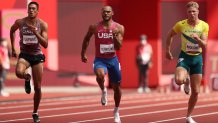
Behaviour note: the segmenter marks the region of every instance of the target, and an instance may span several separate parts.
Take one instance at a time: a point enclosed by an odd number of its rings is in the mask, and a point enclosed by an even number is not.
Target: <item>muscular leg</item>
[[[175,78],[176,84],[179,85],[185,84],[186,80],[187,76],[188,78],[188,73],[186,69],[182,67],[177,67],[176,69]]]
[[[34,108],[33,113],[37,113],[38,109],[41,99],[41,84],[43,69],[43,63],[39,63],[39,64],[32,66],[32,73],[34,85],[34,92],[35,90],[34,97]]]
[[[105,76],[104,69],[103,68],[100,68],[96,69],[96,73],[95,71],[96,76],[96,80],[101,90],[103,91],[105,87],[104,86]]]
[[[115,107],[119,107],[122,93],[121,94],[120,84],[118,83],[114,84],[116,83],[111,83],[112,85],[112,87],[114,91],[114,95]]]
[[[202,75],[200,74],[193,74],[193,76],[192,74],[190,78],[191,80],[191,88],[192,92],[191,90],[191,95],[189,99],[188,106],[187,116],[188,118],[191,114],[198,99],[198,95],[200,91],[200,84],[202,79]]]
[[[21,79],[29,80],[30,78],[29,74],[26,72],[27,69],[30,65],[27,61],[22,58],[21,57],[18,61],[17,65],[16,66],[16,76]]]

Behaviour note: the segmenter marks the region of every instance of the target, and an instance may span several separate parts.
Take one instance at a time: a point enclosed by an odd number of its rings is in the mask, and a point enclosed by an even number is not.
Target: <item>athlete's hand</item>
[[[17,57],[17,53],[15,49],[13,50],[12,51],[12,57],[18,58]]]
[[[190,36],[194,39],[198,41],[200,39],[198,35],[196,33],[192,33]]]
[[[82,62],[87,63],[88,59],[86,55],[82,55],[81,58]]]
[[[118,28],[114,28],[112,31],[114,39],[113,38],[114,44],[114,46],[115,50],[119,50],[121,46],[120,47],[121,43],[120,45],[119,35],[118,37],[119,32]]]
[[[118,28],[115,28],[112,30],[113,36],[117,37],[117,36],[119,32]]]
[[[26,22],[26,24],[34,34],[37,33],[38,28],[28,22]]]
[[[166,58],[170,60],[174,59],[173,58],[172,54],[169,50],[167,53],[166,51]]]

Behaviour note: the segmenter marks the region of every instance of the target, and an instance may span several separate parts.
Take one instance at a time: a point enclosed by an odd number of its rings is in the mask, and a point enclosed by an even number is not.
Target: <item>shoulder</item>
[[[113,23],[115,23],[117,28],[122,32],[124,32],[125,29],[124,26],[116,22]]]
[[[93,23],[95,24],[90,24],[89,26],[89,30],[96,30],[99,25],[98,23]]]
[[[15,24],[18,25],[19,25],[25,21],[25,18],[23,18],[15,20]]]
[[[185,20],[181,20],[177,22],[176,21],[176,25],[182,25],[180,26],[185,25],[187,24],[187,19],[183,19]]]
[[[202,20],[200,20],[203,26],[208,27],[209,27],[209,24]]]
[[[181,20],[177,22],[176,23],[173,27],[173,30],[177,33],[181,32],[181,29],[187,25],[187,19],[183,20]]]
[[[118,28],[124,28],[124,26],[116,22],[114,22]]]
[[[43,21],[45,20],[39,19],[40,25],[43,27],[47,28],[48,26],[47,22]]]

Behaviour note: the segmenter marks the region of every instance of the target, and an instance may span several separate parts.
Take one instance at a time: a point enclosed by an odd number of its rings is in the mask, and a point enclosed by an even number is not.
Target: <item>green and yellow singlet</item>
[[[208,36],[209,28],[208,24],[205,22],[201,20],[200,21],[196,26],[195,24],[195,27],[192,26],[188,24],[188,22],[186,18],[185,20],[184,20],[177,22],[173,28],[173,30],[177,33],[181,33],[181,42],[182,40],[181,50],[189,55],[200,55],[198,54],[202,53],[202,49],[199,45],[196,40],[190,37],[190,35],[194,33],[198,34],[198,35],[200,38],[202,34],[206,34],[204,35]]]

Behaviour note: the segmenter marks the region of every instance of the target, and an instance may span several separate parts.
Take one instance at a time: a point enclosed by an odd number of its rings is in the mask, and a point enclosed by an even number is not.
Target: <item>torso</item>
[[[200,20],[199,23],[194,26],[189,25],[186,18],[186,20],[185,20],[183,20],[177,23],[180,26],[175,27],[174,25],[174,28],[178,28],[176,29],[180,31],[178,32],[181,32],[181,37],[182,43],[181,50],[190,55],[197,55],[201,53],[202,53],[202,49],[199,45],[196,40],[190,37],[190,36],[192,33],[196,33],[200,38],[203,33],[207,33],[208,35],[208,32],[205,32],[205,29],[209,27],[206,26],[208,26],[204,21]]]
[[[30,30],[26,23],[25,17],[22,22],[21,20],[21,22],[19,27],[20,33],[20,43],[19,41],[20,47],[20,51],[23,53],[29,54],[33,55],[42,54],[41,48],[37,38],[35,34]],[[39,29],[37,30],[40,34],[41,30],[40,21],[41,20],[37,19],[36,23],[36,27]]]
[[[114,48],[113,35],[112,30],[118,26],[118,23],[114,22],[112,22],[111,26],[109,28],[105,28],[102,23],[103,22],[98,22],[100,23],[97,23],[95,34],[95,53],[96,57],[103,58],[111,58],[116,56],[116,52]]]

